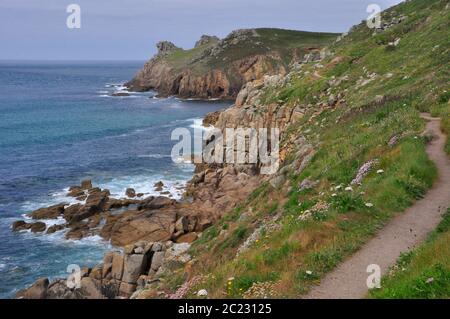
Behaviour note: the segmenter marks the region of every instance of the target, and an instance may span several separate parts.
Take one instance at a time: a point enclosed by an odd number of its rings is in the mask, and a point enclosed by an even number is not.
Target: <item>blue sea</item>
[[[201,124],[201,119],[206,113],[227,107],[227,102],[185,101],[175,98],[155,99],[155,92],[135,93],[125,97],[112,97],[111,93],[124,91],[123,83],[131,79],[144,62],[0,62],[0,298],[10,298],[19,290],[31,284],[39,277],[55,278],[67,275],[67,265],[92,266],[101,261],[104,252],[111,246],[95,236],[78,241],[64,240],[64,231],[51,235],[11,232],[11,223],[19,219],[25,219],[23,215],[38,208],[73,200],[65,196],[68,186],[79,184],[82,179],[91,178],[95,186],[109,189],[114,197],[123,197],[126,188],[132,187],[148,196],[154,194],[153,184],[161,180],[174,197],[180,197],[180,188],[192,175],[193,165],[173,163],[170,157],[171,147],[178,141],[171,141],[170,134],[173,129],[179,127],[192,128]]]

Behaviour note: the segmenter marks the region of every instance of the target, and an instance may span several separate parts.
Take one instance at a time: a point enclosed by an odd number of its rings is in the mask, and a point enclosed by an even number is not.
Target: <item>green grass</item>
[[[291,62],[296,50],[300,53],[305,53],[307,48],[320,48],[331,43],[337,37],[337,33],[305,32],[301,31],[266,28],[256,29],[257,37],[251,36],[247,41],[229,45],[225,50],[215,57],[206,57],[205,51],[209,50],[216,43],[211,43],[196,48],[184,50],[183,49],[177,50],[164,59],[177,71],[188,69],[195,74],[203,74],[215,68],[229,70],[230,79],[234,79],[232,73],[237,71],[232,66],[233,63],[244,58],[256,55],[264,55],[270,52],[278,52],[280,59],[274,58],[270,60],[270,63],[276,65],[280,64],[287,67]]]
[[[442,221],[434,232],[430,235],[428,240],[419,248],[400,258],[391,273],[383,278],[381,289],[371,290],[371,298],[394,298],[407,299],[424,298],[429,299],[433,298],[442,299],[450,299],[450,210],[449,208]]]
[[[437,0],[414,0],[394,7],[383,14],[385,18],[403,13],[409,16],[405,22],[377,35],[362,23],[340,42],[329,46],[334,54],[320,63],[323,67],[317,68],[314,63],[304,65],[285,87],[264,91],[262,104],[281,104],[287,107],[310,106],[304,117],[286,129],[283,141],[289,141],[290,136],[303,136],[314,147],[315,155],[300,174],[290,170],[286,175],[290,182],[289,192],[272,188],[267,182],[255,190],[249,198],[236,209],[225,215],[216,228],[207,233],[194,244],[197,263],[195,273],[208,276],[200,286],[193,289],[207,289],[210,297],[239,297],[256,282],[272,282],[279,297],[299,297],[328,272],[357,250],[394,216],[402,212],[423,196],[437,178],[436,168],[425,152],[427,139],[421,136],[426,124],[419,116],[420,111],[429,111],[442,118],[442,127],[445,132],[450,133],[450,116],[448,100],[449,57],[450,43],[444,40],[449,38],[450,10],[443,10],[447,1]],[[443,296],[448,282],[448,254],[444,253],[450,247],[447,233],[437,236],[435,242],[446,246],[435,258],[429,253],[430,265],[417,264],[417,276],[406,276],[413,279],[418,295],[426,297]],[[236,257],[239,246],[266,220],[276,218],[277,229],[264,233],[243,253]],[[376,159],[376,163],[360,185],[354,185],[351,192],[345,190],[363,164]],[[345,104],[319,111],[319,105],[328,101],[327,89],[330,94],[344,94]],[[300,192],[298,186],[306,178],[319,183],[312,189]],[[434,277],[438,289],[431,290],[421,284],[424,278]],[[393,50],[386,50],[386,44],[398,37],[402,38],[399,45]],[[361,79],[368,79],[368,73],[377,73],[374,80],[361,86]],[[236,278],[235,288],[228,289],[227,280],[230,276]],[[290,42],[290,34],[280,35],[280,42]],[[331,85],[329,81],[346,76],[339,84]],[[393,136],[399,137],[396,145],[387,145]],[[308,212],[313,215],[307,220],[300,219]],[[296,154],[288,154],[287,159],[294,160]],[[326,207],[315,212],[315,207]],[[450,155],[450,142],[446,147]],[[225,231],[218,236],[220,228]],[[385,97],[380,101],[376,96]]]

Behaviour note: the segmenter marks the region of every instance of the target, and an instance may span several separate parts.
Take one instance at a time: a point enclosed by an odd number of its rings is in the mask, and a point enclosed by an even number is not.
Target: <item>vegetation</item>
[[[203,276],[203,280],[195,289],[207,289],[210,297],[240,298],[247,297],[252,286],[258,283],[271,283],[270,297],[296,298],[307,292],[310,287],[346,257],[354,252],[391,218],[421,198],[432,185],[436,177],[436,169],[425,153],[426,138],[420,135],[425,126],[419,112],[427,111],[442,118],[443,130],[450,134],[450,113],[448,88],[450,48],[449,37],[450,10],[446,7],[448,0],[413,0],[393,7],[382,14],[386,21],[405,14],[406,20],[376,34],[363,23],[353,28],[346,37],[330,46],[331,56],[318,63],[305,64],[282,89],[269,89],[264,95],[262,103],[275,103],[292,106],[302,105],[311,106],[305,116],[286,130],[289,135],[303,136],[315,147],[315,154],[309,164],[300,174],[288,172],[290,183],[289,191],[273,188],[267,183],[254,192],[245,203],[225,217],[221,225],[228,225],[221,231],[216,229],[195,243],[192,251],[198,261],[195,273]],[[448,229],[450,217],[448,213],[444,222],[423,248],[403,258],[399,263],[407,265],[406,270],[384,280],[383,289],[372,293],[374,297],[448,297],[450,288],[449,247],[450,233]],[[362,165],[373,160],[375,164],[359,185],[348,187]],[[319,106],[328,104],[330,96],[340,96],[343,102],[334,108]],[[299,184],[306,179],[318,182],[312,189],[300,190]],[[238,250],[254,232],[259,232],[256,240],[246,243],[247,249],[238,254]],[[281,35],[282,40],[291,43],[288,35]],[[426,284],[427,278],[434,278],[433,284]],[[391,43],[400,38],[397,47]],[[450,141],[446,148],[450,155]]]
[[[429,237],[426,243],[416,250],[402,256],[398,261],[396,265],[391,271],[389,275],[382,279],[382,289],[371,290],[371,297],[376,298],[443,298],[448,299],[450,296],[450,207],[444,216],[443,220],[437,228]]]
[[[212,56],[207,52],[218,43],[216,42],[208,43],[196,48],[184,50],[183,49],[177,50],[166,58],[169,63],[176,69],[182,69],[188,66],[193,73],[201,73],[215,68],[228,69],[230,64],[244,58],[257,55],[264,55],[270,52],[276,52],[282,58],[281,61],[286,67],[290,64],[295,54],[299,56],[311,48],[319,48],[329,44],[338,36],[334,33],[326,33],[308,32],[268,28],[263,28],[259,29],[255,29],[255,33],[249,36],[244,40],[229,43],[216,56]],[[279,60],[273,60],[273,63],[279,63]]]

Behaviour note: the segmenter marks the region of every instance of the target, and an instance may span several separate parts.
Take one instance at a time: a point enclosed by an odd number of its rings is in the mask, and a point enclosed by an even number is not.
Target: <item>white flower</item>
[[[307,275],[312,275],[312,271],[308,270],[306,272]]]
[[[335,187],[335,190],[338,190],[342,188],[342,185],[339,185]]]
[[[380,169],[381,170],[377,170],[377,174],[381,174],[384,173],[384,170]]]
[[[352,192],[353,190],[354,189],[350,186],[349,186],[344,189],[347,191],[348,191]]]
[[[335,197],[338,195],[335,193],[334,193],[330,196]]]
[[[366,203],[365,206],[368,207],[372,207],[375,206],[371,203]]]

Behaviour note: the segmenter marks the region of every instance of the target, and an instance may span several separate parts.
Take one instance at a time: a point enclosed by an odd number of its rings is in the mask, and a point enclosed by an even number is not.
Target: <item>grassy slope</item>
[[[377,298],[450,298],[450,210],[449,208],[443,220],[434,232],[430,236],[427,242],[416,250],[402,256],[398,261],[395,267],[391,270],[390,274],[383,279],[381,289],[371,291],[371,297]]]
[[[290,134],[306,136],[318,151],[309,165],[299,176],[292,172],[288,176],[291,182],[291,190],[288,194],[264,184],[241,206],[229,214],[218,224],[206,231],[191,251],[198,260],[194,273],[205,275],[203,281],[192,290],[206,288],[211,297],[243,297],[247,296],[298,297],[347,256],[354,252],[394,215],[402,211],[425,193],[436,177],[435,167],[425,154],[426,139],[419,136],[425,125],[419,117],[419,111],[432,111],[443,118],[444,129],[449,130],[448,80],[449,76],[449,10],[443,10],[447,1],[414,0],[397,6],[384,13],[383,18],[402,13],[408,15],[407,21],[375,36],[365,25],[360,25],[343,40],[330,48],[335,54],[322,62],[323,69],[310,64],[282,90],[267,93],[266,103],[283,103],[289,105],[319,103],[328,99],[322,93],[327,87],[327,80],[346,76],[347,80],[329,89],[334,93],[345,92],[348,105],[314,115],[314,108],[301,120],[288,129]],[[280,229],[273,231],[263,231],[259,240],[253,243],[249,251],[235,258],[237,249],[260,224],[263,219],[270,219],[275,215],[279,216]],[[349,184],[362,164],[374,158],[378,158],[378,163],[360,186],[349,192],[342,190]],[[305,178],[320,181],[314,189],[298,192],[298,184]],[[298,217],[319,203],[328,207],[316,212],[310,220],[302,221]],[[359,86],[360,78],[367,79],[367,73],[378,73],[376,79],[363,86]],[[169,279],[169,286],[175,288],[182,280],[182,273]],[[256,283],[267,283],[262,292],[248,291]],[[386,145],[393,135],[401,136],[394,148]],[[400,45],[392,49],[388,48],[387,43],[401,37]],[[377,95],[388,96],[386,102],[373,103]],[[340,56],[340,62],[332,61],[336,56]],[[342,189],[336,190],[336,185],[344,185]],[[383,168],[384,174],[374,173]],[[367,207],[365,203],[372,203],[374,207]]]
[[[256,30],[258,37],[252,37],[244,43],[239,43],[234,45],[230,45],[227,49],[216,57],[212,58],[198,60],[194,63],[189,63],[194,59],[201,56],[204,51],[214,45],[214,43],[208,44],[200,47],[187,50],[178,50],[166,58],[166,60],[178,70],[188,67],[194,72],[200,73],[215,68],[221,68],[226,69],[230,63],[249,56],[260,54],[266,54],[271,51],[277,51],[284,57],[286,65],[290,63],[292,56],[292,49],[296,48],[301,49],[312,47],[322,47],[332,42],[337,36],[337,34],[331,33],[319,33],[277,29],[262,28]]]

